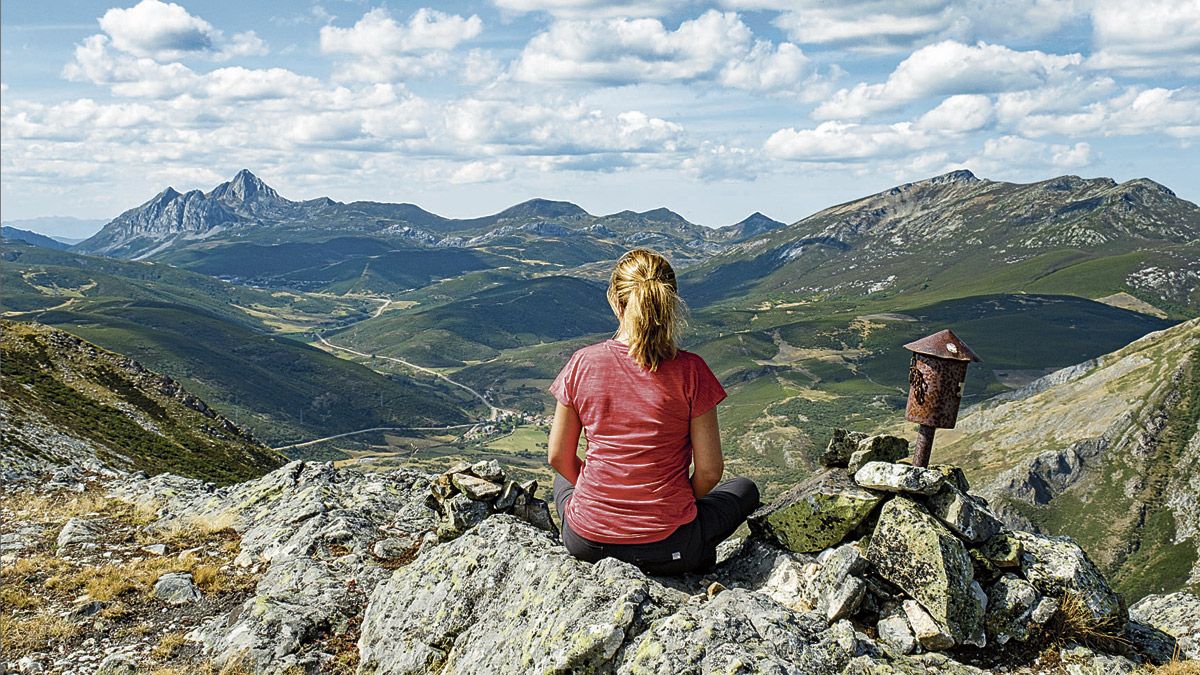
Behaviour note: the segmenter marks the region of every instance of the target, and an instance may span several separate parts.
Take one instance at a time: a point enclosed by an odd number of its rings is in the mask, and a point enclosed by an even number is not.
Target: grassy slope
[[[11,415],[5,422],[18,429],[25,424],[40,422],[39,417],[50,423],[57,432],[89,441],[98,448],[100,459],[124,467],[157,473],[166,471],[221,483],[239,481],[260,475],[281,465],[285,459],[236,429],[225,426],[223,417],[209,416],[163,392],[163,383],[154,374],[129,369],[121,356],[65,339],[50,339],[54,332],[42,326],[4,322],[0,341],[3,396]],[[29,446],[6,432],[5,451],[40,456],[39,448]]]
[[[400,376],[388,377],[287,338],[259,333],[191,308],[158,303],[114,303],[89,307],[86,312],[54,311],[41,314],[38,320],[70,331],[108,348],[132,357],[183,382],[191,390],[229,411],[236,421],[272,444],[378,426],[433,425],[458,423],[467,419],[463,410],[436,389]]]
[[[1163,500],[1184,486],[1171,487],[1189,464],[1186,448],[1200,421],[1200,323],[1192,321],[1141,340],[1101,359],[1098,367],[1079,378],[1019,400],[983,406],[960,420],[959,428],[939,433],[937,458],[964,465],[973,481],[983,483],[1043,452],[1064,450],[1074,444],[1107,434],[1112,441],[1100,458],[1092,461],[1076,483],[1041,507],[1000,496],[1026,517],[1050,532],[1071,534],[1087,549],[1121,590],[1133,598],[1149,593],[1176,590],[1186,585],[1190,569],[1197,559],[1197,541],[1175,542],[1175,521]]]

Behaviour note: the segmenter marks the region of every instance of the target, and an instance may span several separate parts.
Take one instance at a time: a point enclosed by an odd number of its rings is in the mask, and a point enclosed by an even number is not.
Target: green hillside
[[[934,459],[964,465],[973,483],[985,485],[993,504],[1020,522],[1076,538],[1131,601],[1147,593],[1167,592],[1189,587],[1195,592],[1200,574],[1200,509],[1200,358],[1200,318],[1142,338],[1101,358],[965,412],[956,429],[939,432]]]
[[[172,380],[142,368],[137,362],[92,345],[69,334],[39,325],[0,321],[0,389],[5,417],[2,443],[9,469],[28,463],[48,462],[52,465],[93,458],[117,468],[155,473],[170,472],[225,484],[258,476],[282,465],[286,459],[268,448]]]
[[[467,414],[459,400],[431,385],[400,376],[387,377],[291,339],[254,331],[190,307],[148,302],[117,302],[89,307],[86,312],[58,310],[41,313],[38,321],[63,328],[105,347],[134,358],[183,382],[189,389],[225,409],[238,423],[273,445],[377,426],[421,426],[455,424],[467,420]]]

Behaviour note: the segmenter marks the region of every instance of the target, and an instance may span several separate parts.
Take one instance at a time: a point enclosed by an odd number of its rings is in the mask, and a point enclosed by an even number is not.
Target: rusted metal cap
[[[908,350],[920,354],[946,359],[962,361],[977,362],[981,360],[951,331],[947,329],[905,345],[903,346]]]

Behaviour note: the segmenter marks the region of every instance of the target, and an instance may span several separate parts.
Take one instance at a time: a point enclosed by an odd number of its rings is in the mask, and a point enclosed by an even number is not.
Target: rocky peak
[[[963,183],[970,183],[983,182],[969,170],[963,168],[958,170],[954,170],[932,178],[927,181],[932,184]]]
[[[247,169],[241,169],[231,181],[224,182],[216,187],[206,195],[209,199],[214,199],[237,206],[242,205],[260,204],[273,205],[286,202],[278,193]]]

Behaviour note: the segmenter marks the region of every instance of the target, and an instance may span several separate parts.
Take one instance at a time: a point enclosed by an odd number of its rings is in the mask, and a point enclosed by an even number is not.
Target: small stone
[[[199,602],[202,597],[200,591],[196,588],[191,573],[168,573],[159,577],[154,586],[154,594],[156,598],[170,605],[181,605],[193,602]]]
[[[475,476],[484,480],[495,483],[503,483],[505,479],[505,474],[499,463],[495,459],[478,461],[470,467],[470,472]]]
[[[926,495],[931,495],[939,491],[944,483],[944,476],[935,470],[908,465],[877,461],[864,463],[854,474],[855,483],[865,488],[889,492],[899,492]]]
[[[444,501],[445,515],[439,527],[438,534],[444,539],[454,538],[483,521],[490,513],[490,509],[486,503],[470,499],[467,495],[459,493]]]
[[[876,629],[879,641],[883,643],[899,654],[910,654],[916,650],[917,640],[904,613],[900,612],[895,612],[879,620],[876,625]]]
[[[87,520],[80,518],[71,518],[65,523],[58,536],[56,542],[60,554],[65,549],[72,546],[82,546],[86,544],[93,544],[96,540],[98,533],[97,525]]]
[[[464,461],[458,461],[443,473],[443,475],[449,476],[453,474],[462,473],[468,473],[471,469],[471,464]]]
[[[99,601],[85,600],[73,609],[69,615],[71,619],[80,620],[96,615],[105,607],[105,603]]]
[[[1020,541],[1010,533],[1001,533],[990,538],[977,548],[980,555],[997,568],[1014,568],[1019,566],[1019,560],[1021,549]]]
[[[955,644],[954,638],[941,628],[933,618],[916,600],[906,599],[902,604],[904,614],[918,642],[926,649],[933,651],[939,651],[952,648]]]
[[[848,467],[851,472],[855,472],[867,463],[874,461],[892,463],[909,456],[909,445],[908,441],[900,437],[884,435],[865,437],[859,441],[856,449],[851,455],[848,462]]]
[[[453,474],[441,474],[434,479],[430,485],[430,489],[431,495],[435,498],[439,505],[446,500],[458,492],[458,490],[454,485],[452,479]]]
[[[535,499],[538,488],[538,481],[532,479],[520,484],[522,491],[530,497]]]
[[[953,465],[939,464],[928,467],[937,471],[943,475],[947,484],[952,485],[957,488],[960,492],[966,493],[970,493],[970,487],[964,472],[961,468]]]
[[[45,672],[45,666],[41,661],[31,656],[26,656],[19,659],[17,663],[17,670],[21,673],[29,673],[29,674]]]
[[[1003,524],[987,507],[952,485],[946,484],[941,490],[927,499],[925,503],[930,513],[939,519],[961,538],[971,543],[978,543],[986,541],[1004,529]]]
[[[882,496],[860,488],[852,482],[846,472],[839,469],[831,469],[819,473],[792,488],[770,505],[761,507],[750,516],[748,524],[752,532],[773,539],[792,551],[800,553],[817,552],[838,544],[853,530],[861,524],[881,500]]]
[[[504,487],[500,494],[492,504],[492,510],[495,512],[506,512],[511,511],[516,502],[517,496],[522,490],[520,486],[514,481],[508,481]]]
[[[719,582],[713,581],[706,589],[706,596],[710,600],[722,592],[726,590],[726,587]]]
[[[530,499],[523,504],[519,504],[514,507],[513,515],[539,528],[552,532],[558,532],[552,521],[548,504],[544,500],[538,499]]]
[[[168,550],[166,544],[152,544],[141,547],[141,551],[157,556],[162,556],[166,554]]]
[[[371,549],[375,557],[386,560],[392,560],[403,559],[412,556],[419,547],[419,542],[408,536],[387,538],[377,541]]]
[[[858,608],[866,593],[866,583],[854,575],[861,573],[868,565],[855,546],[847,544],[831,550],[821,561],[819,571],[805,587],[804,599],[806,604],[825,616],[830,625],[853,614]]]
[[[488,501],[498,496],[502,490],[501,486],[465,473],[452,474],[451,479],[455,487],[472,499],[482,501]]]
[[[1030,615],[1030,620],[1034,623],[1040,625],[1046,624],[1054,615],[1057,611],[1059,606],[1059,601],[1053,598],[1047,597],[1042,597],[1035,606]]]
[[[839,428],[834,430],[826,449],[820,457],[819,460],[822,465],[828,467],[846,467],[853,452],[857,450],[859,441],[865,439],[868,435],[858,432],[854,432]]]
[[[988,610],[986,618],[987,631],[996,645],[1003,645],[1011,640],[1024,641],[1029,637],[1028,627],[1031,614],[1039,599],[1039,595],[1033,585],[1013,574],[1006,574],[992,586],[988,594]]]
[[[96,672],[97,675],[135,675],[138,670],[137,666],[131,657],[124,654],[114,653],[105,658],[100,664]]]

